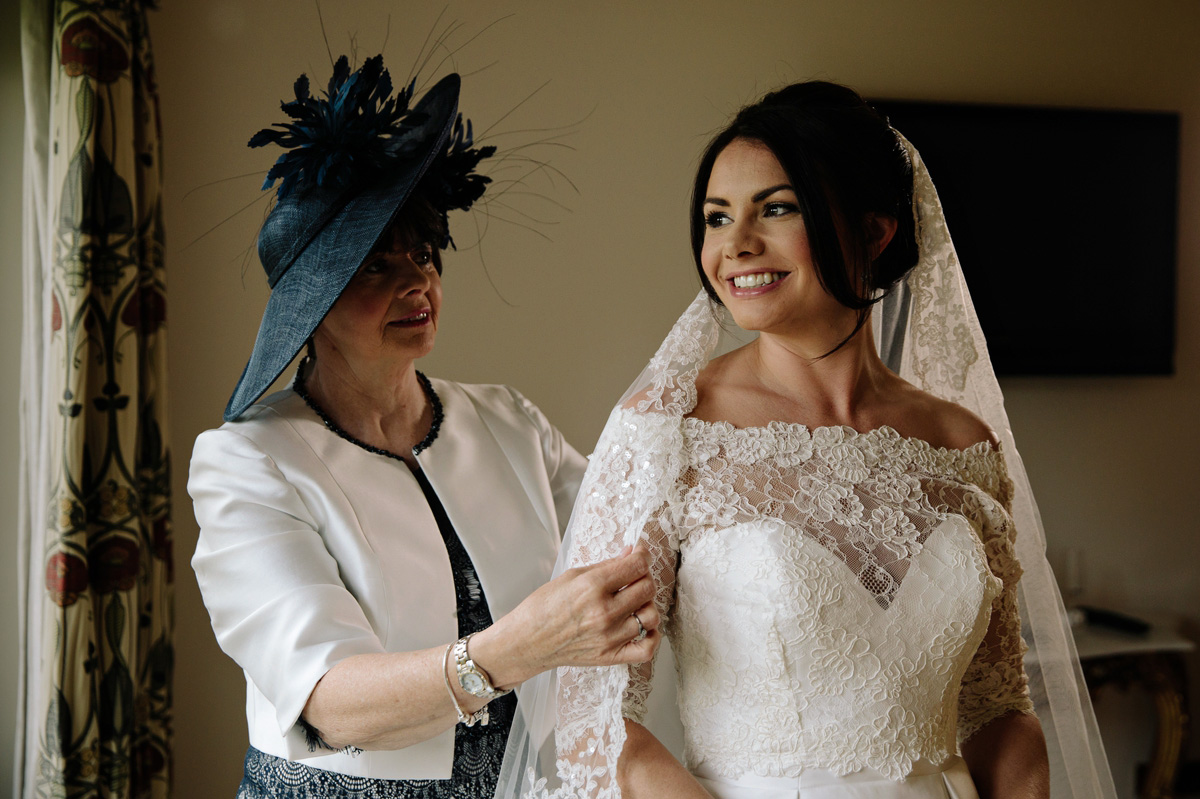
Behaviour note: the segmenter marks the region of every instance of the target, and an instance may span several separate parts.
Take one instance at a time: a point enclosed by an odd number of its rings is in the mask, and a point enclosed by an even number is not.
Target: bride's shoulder
[[[743,357],[742,350],[736,350],[713,358],[696,375],[695,385],[699,394],[718,392],[727,387],[735,377]]]
[[[897,406],[894,411],[900,422],[891,426],[901,429],[906,435],[926,441],[934,446],[948,449],[965,450],[985,441],[994,449],[999,447],[1000,441],[995,431],[977,414],[957,404],[935,396],[905,382],[896,393]]]
[[[695,383],[697,403],[688,415],[710,421],[735,419],[748,406],[747,397],[754,393],[747,379],[746,348],[742,347],[714,358],[698,373]]]

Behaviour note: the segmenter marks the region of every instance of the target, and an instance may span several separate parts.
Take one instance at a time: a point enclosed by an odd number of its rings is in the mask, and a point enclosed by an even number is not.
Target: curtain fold
[[[14,795],[21,797],[165,797],[171,792],[173,567],[170,524],[170,466],[166,432],[166,301],[161,199],[161,144],[157,96],[145,0],[22,0],[22,39],[26,116],[24,191],[24,336],[22,354],[20,530],[22,683]]]

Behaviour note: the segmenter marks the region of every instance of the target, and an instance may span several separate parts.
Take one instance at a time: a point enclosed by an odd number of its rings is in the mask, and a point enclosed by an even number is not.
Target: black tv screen
[[[871,103],[918,148],[937,187],[996,371],[1003,375],[1144,375],[1173,373],[1179,132],[1177,113],[1106,111],[876,100]]]

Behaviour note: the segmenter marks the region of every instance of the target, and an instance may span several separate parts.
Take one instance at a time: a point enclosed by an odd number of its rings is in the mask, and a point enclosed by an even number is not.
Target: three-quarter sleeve
[[[588,565],[618,555],[627,544],[640,543],[651,550],[653,576],[656,582],[655,602],[664,619],[669,615],[673,592],[677,545],[666,522],[665,499],[675,480],[654,478],[671,472],[659,453],[672,448],[653,445],[664,436],[678,435],[678,421],[653,414],[636,414],[617,409],[594,452],[568,532],[566,562],[569,567]],[[621,794],[615,780],[617,763],[625,742],[624,718],[642,719],[650,687],[652,662],[636,666],[590,667],[565,667],[558,670],[555,737],[559,778],[590,797],[616,797]]]
[[[295,725],[315,685],[332,666],[349,656],[385,651],[361,607],[340,579],[338,564],[326,548],[318,524],[294,486],[289,483],[270,456],[253,441],[239,433],[223,429],[205,432],[195,441],[188,486],[201,532],[192,564],[220,647],[239,665],[274,707],[281,736]]]
[[[988,497],[967,512],[981,525],[989,569],[1002,583],[1002,590],[993,602],[991,620],[986,634],[964,675],[958,702],[958,740],[964,742],[990,722],[1011,712],[1034,714],[1023,660],[1027,647],[1021,635],[1021,623],[1018,606],[1017,589],[1022,572],[1015,550],[1016,531],[1008,511],[997,501]]]
[[[651,573],[655,587],[654,603],[660,617],[660,632],[669,633],[675,597],[676,570],[678,563],[679,541],[673,533],[665,507],[651,518],[645,526],[642,542],[649,550],[651,557]],[[623,698],[622,713],[625,718],[644,724],[657,653],[648,662],[630,665],[630,679]]]

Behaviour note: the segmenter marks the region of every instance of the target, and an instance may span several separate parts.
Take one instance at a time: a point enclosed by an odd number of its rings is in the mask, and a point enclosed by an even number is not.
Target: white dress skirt
[[[808,769],[797,777],[781,778],[746,775],[736,779],[727,779],[699,768],[695,775],[703,787],[717,799],[979,799],[965,762],[955,755],[939,766],[917,762],[909,776],[899,781],[888,778],[869,768],[842,777],[823,769]]]

